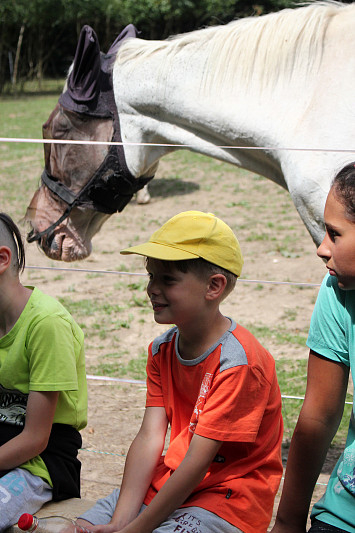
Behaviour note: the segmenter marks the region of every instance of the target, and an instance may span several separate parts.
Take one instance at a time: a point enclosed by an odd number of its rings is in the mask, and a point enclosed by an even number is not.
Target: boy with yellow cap
[[[220,303],[233,289],[242,268],[243,260],[238,241],[229,226],[212,214],[195,211],[188,211],[176,215],[154,233],[147,243],[122,250],[122,254],[138,254],[144,256],[149,277],[147,292],[152,304],[155,320],[159,323],[176,325],[150,343],[147,365],[147,392],[146,409],[141,427],[128,452],[121,489],[102,499],[78,520],[93,531],[131,533],[241,533],[265,533],[271,519],[274,499],[282,475],[281,450],[282,431],[281,398],[273,358],[247,330],[220,312]],[[171,428],[170,443],[166,453],[162,456],[168,424]]]

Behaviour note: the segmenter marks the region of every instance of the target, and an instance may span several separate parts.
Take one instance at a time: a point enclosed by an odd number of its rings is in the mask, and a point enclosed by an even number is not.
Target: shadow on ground
[[[162,197],[164,198],[174,196],[179,196],[189,194],[199,189],[200,185],[189,181],[184,181],[180,179],[176,178],[155,178],[150,182],[148,187],[151,197]]]

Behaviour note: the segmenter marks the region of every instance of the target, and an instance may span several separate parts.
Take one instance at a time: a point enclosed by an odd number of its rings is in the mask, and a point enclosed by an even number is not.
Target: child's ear
[[[209,300],[214,300],[220,297],[223,293],[225,289],[227,282],[226,277],[222,274],[213,274],[209,279],[208,286],[206,294],[206,298]]]
[[[12,256],[10,248],[6,246],[0,246],[0,274],[2,274],[10,265]]]

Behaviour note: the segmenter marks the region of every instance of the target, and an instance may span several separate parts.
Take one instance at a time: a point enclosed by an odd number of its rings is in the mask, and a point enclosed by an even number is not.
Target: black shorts
[[[313,520],[312,521],[312,527],[310,528],[308,533],[348,533],[348,532],[344,530],[320,521],[315,519]]]

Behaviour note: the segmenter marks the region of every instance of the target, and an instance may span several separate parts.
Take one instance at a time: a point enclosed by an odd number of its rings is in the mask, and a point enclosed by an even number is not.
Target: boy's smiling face
[[[206,308],[206,301],[205,297],[208,286],[208,279],[201,280],[193,272],[181,272],[176,268],[169,266],[172,264],[166,262],[150,258],[148,258],[146,267],[149,277],[147,292],[153,307],[155,322],[162,324],[174,324],[180,328],[185,324],[191,326],[191,324]]]

